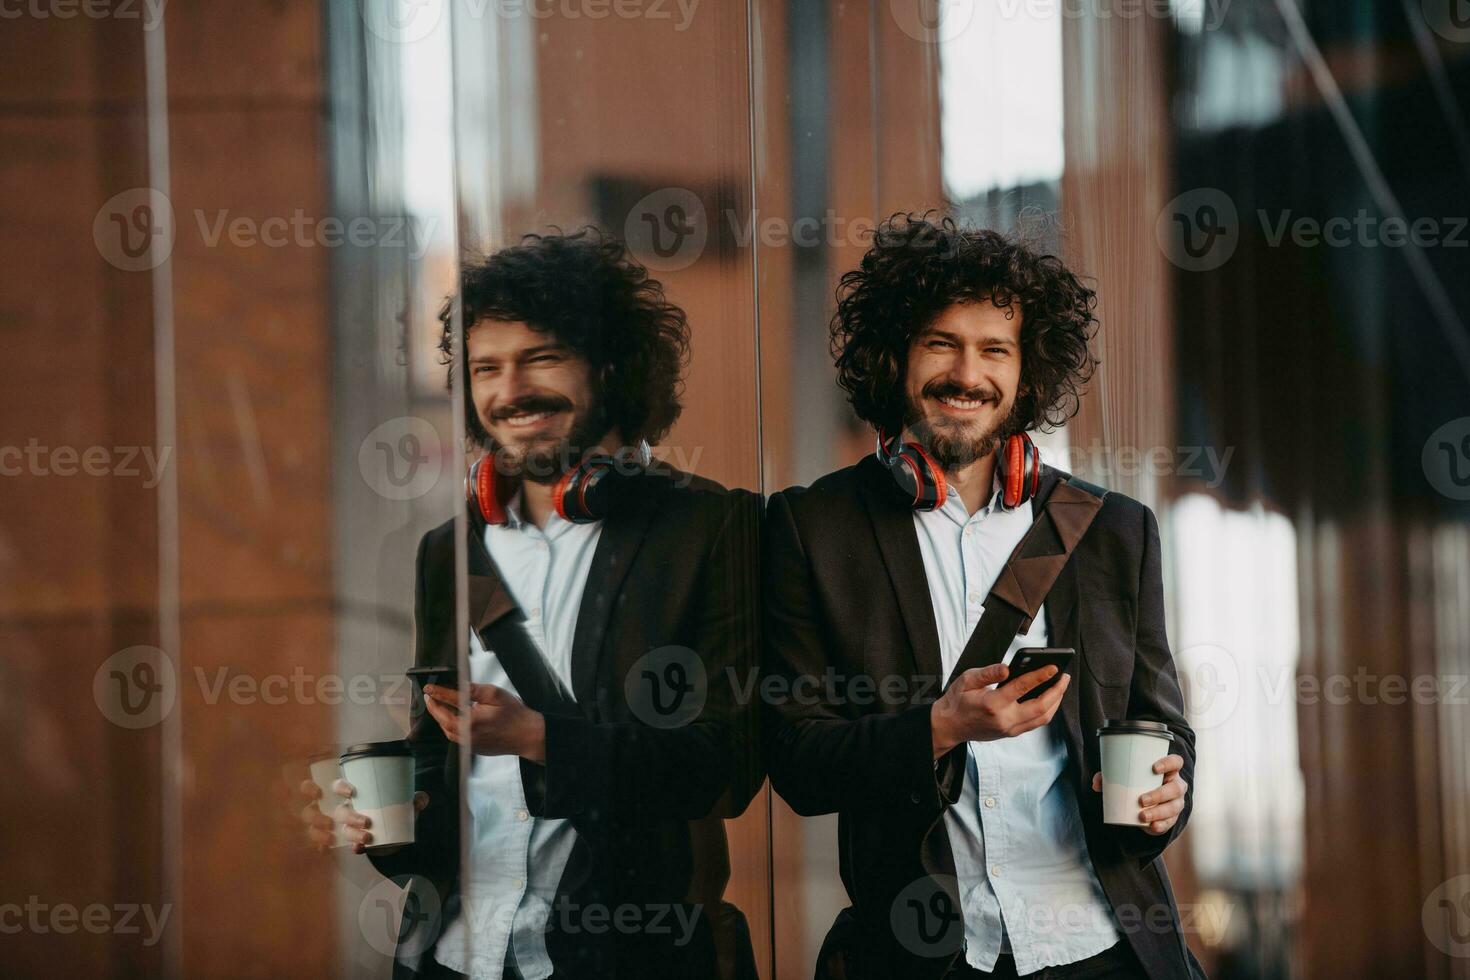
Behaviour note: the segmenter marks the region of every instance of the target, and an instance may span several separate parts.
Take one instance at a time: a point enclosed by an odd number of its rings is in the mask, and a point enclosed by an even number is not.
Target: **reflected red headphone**
[[[948,494],[948,486],[942,469],[926,449],[914,442],[900,442],[895,438],[891,439],[880,429],[878,435],[877,458],[889,469],[902,491],[911,498],[911,506],[917,510],[933,510],[943,506]],[[1002,506],[1009,510],[1028,502],[1039,486],[1040,468],[1040,454],[1027,434],[1023,432],[1009,436],[997,454],[1002,476]]]
[[[590,456],[558,479],[552,490],[553,504],[558,515],[569,522],[583,524],[594,522],[606,516],[618,472],[615,458],[604,454]],[[467,506],[471,517],[492,525],[508,524],[506,502],[514,492],[514,481],[497,472],[492,455],[485,455],[472,464],[466,479]]]

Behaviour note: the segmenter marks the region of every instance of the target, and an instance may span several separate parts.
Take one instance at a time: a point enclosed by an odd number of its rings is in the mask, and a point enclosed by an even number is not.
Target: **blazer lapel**
[[[937,627],[911,509],[903,504],[890,484],[892,478],[872,456],[864,460],[868,475],[862,484],[864,497],[879,548],[896,595],[919,677],[935,677],[944,682]]]
[[[604,639],[611,614],[631,566],[660,502],[663,483],[651,478],[637,481],[618,497],[609,516],[605,519],[588,575],[574,633],[571,664],[574,697],[586,713],[592,713],[598,663],[605,646]]]
[[[491,559],[483,537],[483,528],[477,528],[474,521],[468,521],[467,561],[468,583],[468,610],[470,626],[480,637],[483,644],[489,649],[486,633],[490,626],[506,615],[519,609],[515,601],[501,579]]]

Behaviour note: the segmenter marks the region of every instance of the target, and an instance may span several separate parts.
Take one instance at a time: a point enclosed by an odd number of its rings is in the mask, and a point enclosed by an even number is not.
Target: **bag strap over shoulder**
[[[1001,662],[1015,636],[1028,630],[1065,564],[1101,509],[1108,491],[1070,475],[1055,484],[1041,507],[1039,515],[1017,545],[995,581],[985,603],[982,615],[946,683],[946,687],[964,671]]]

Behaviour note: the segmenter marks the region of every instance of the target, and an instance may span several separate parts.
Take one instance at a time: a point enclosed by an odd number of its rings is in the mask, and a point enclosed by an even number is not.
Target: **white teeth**
[[[544,411],[535,413],[523,415],[519,415],[507,417],[504,421],[509,425],[513,427],[522,427],[530,425],[550,417],[556,413],[549,411]]]
[[[985,403],[981,400],[976,400],[960,399],[948,397],[943,397],[939,399],[945,404],[958,409],[967,410],[978,408]]]

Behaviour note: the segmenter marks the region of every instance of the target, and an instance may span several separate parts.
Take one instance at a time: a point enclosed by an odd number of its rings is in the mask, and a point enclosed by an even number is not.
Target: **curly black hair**
[[[994,231],[959,227],[951,217],[898,212],[878,225],[859,267],[842,275],[837,291],[838,305],[831,323],[831,343],[840,381],[858,418],[894,433],[907,421],[904,379],[910,342],[954,303],[988,300],[1003,310],[1019,307],[1021,314],[1021,389],[1010,421],[1021,431],[1062,424],[1078,412],[1081,392],[1099,362],[1088,347],[1096,328],[1096,295],[1055,256],[1038,252],[1019,240]]]
[[[689,329],[685,312],[665,298],[662,286],[629,253],[621,241],[591,226],[574,233],[527,234],[519,244],[485,256],[470,256],[462,262],[459,296],[448,298],[438,314],[442,327],[439,348],[451,374],[458,369],[466,394],[469,390],[467,358],[456,356],[455,320],[456,304],[464,332],[485,319],[523,322],[533,329],[548,334],[589,362],[600,406],[609,424],[631,442],[642,439],[653,445],[665,436],[680,414],[683,376],[689,358]],[[470,398],[465,397],[466,433],[477,446],[488,447],[490,439]]]

